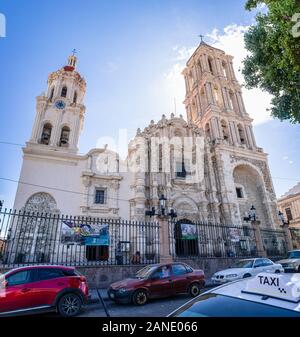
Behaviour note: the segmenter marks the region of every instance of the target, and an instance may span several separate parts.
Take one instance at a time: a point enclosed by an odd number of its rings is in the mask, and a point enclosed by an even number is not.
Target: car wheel
[[[251,277],[251,274],[247,273],[242,277],[245,278]]]
[[[137,305],[141,306],[146,304],[148,300],[148,296],[146,291],[142,289],[140,289],[136,291],[135,292],[133,295],[133,299],[132,299],[134,304]]]
[[[66,317],[70,317],[75,316],[80,312],[82,304],[82,302],[79,296],[75,294],[71,293],[70,293],[63,295],[60,299],[57,306],[59,314],[62,316]]]
[[[280,272],[280,270],[276,270],[275,273],[279,274]]]
[[[300,264],[298,268],[298,273],[300,273]]]
[[[189,294],[193,297],[195,297],[199,295],[201,290],[201,288],[199,284],[198,283],[194,283],[190,285],[189,290]]]

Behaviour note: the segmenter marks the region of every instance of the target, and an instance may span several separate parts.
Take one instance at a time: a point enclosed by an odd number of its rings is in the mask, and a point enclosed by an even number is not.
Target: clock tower
[[[35,120],[30,140],[27,144],[26,148],[36,148],[40,150],[53,151],[58,151],[72,153],[77,153],[79,136],[81,130],[83,126],[85,109],[83,102],[86,89],[86,83],[83,77],[76,71],[77,59],[74,52],[68,59],[68,64],[61,68],[61,69],[50,74],[48,78],[48,86],[46,92],[37,97],[36,112]]]

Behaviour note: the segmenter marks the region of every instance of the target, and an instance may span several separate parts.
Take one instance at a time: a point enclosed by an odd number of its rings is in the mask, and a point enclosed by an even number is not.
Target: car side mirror
[[[7,288],[8,285],[8,281],[7,280],[3,280],[1,283],[1,284],[3,288]]]

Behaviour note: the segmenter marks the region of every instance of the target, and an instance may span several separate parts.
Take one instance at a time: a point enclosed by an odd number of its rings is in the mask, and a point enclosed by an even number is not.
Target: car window
[[[39,281],[51,279],[62,277],[64,276],[64,275],[63,271],[58,269],[52,268],[41,268],[39,269],[38,270],[38,279]]]
[[[255,262],[254,267],[262,267],[264,265],[263,260],[264,259],[257,259]]]
[[[154,272],[153,276],[156,278],[162,279],[168,277],[170,277],[171,273],[171,268],[168,266],[164,266],[159,268]]]
[[[290,259],[293,259],[300,258],[300,251],[292,251],[288,253],[288,257],[286,258]]]
[[[263,259],[263,264],[264,266],[268,266],[273,265],[273,262],[271,260],[267,259]]]
[[[252,268],[253,266],[253,264],[254,260],[242,260],[238,261],[231,266],[231,268]]]
[[[31,272],[30,270],[26,270],[24,271],[20,271],[6,277],[9,286],[12,286],[24,284],[31,282]]]
[[[176,264],[172,266],[173,275],[178,276],[178,275],[182,275],[187,273],[187,271],[184,265],[180,264]]]
[[[211,293],[209,294],[200,296],[194,301],[184,306],[173,314],[174,317],[286,317],[295,316],[300,317],[300,313],[298,312],[277,307],[232,297]]]

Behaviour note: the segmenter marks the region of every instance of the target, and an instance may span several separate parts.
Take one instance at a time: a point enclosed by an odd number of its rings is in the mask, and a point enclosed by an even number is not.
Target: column
[[[254,230],[255,238],[256,241],[257,255],[262,257],[266,257],[267,255],[265,249],[264,251],[264,247],[261,234],[260,227],[260,221],[252,221],[251,223]]]
[[[293,250],[293,246],[291,233],[289,228],[288,224],[284,224],[282,227],[284,231],[286,245],[287,251]]]
[[[173,258],[170,254],[169,225],[168,221],[166,217],[158,217],[160,238],[160,263],[171,263],[173,262]]]

